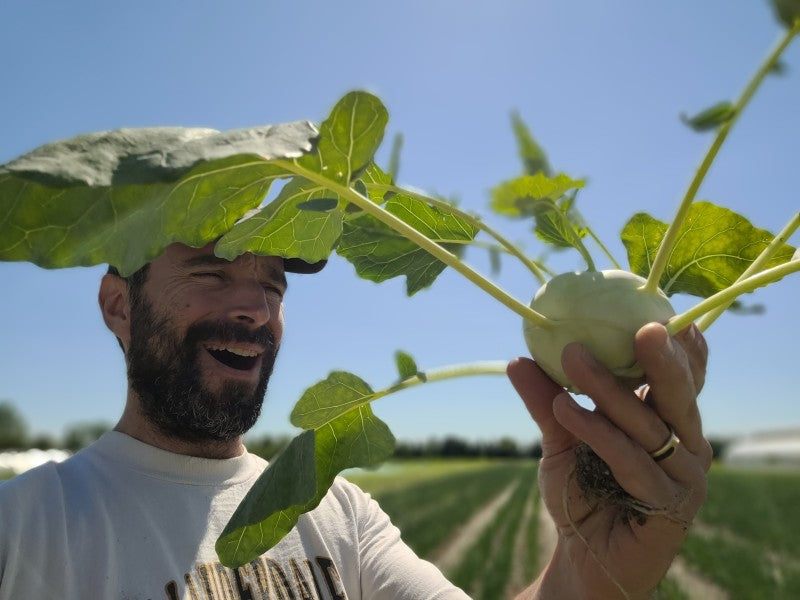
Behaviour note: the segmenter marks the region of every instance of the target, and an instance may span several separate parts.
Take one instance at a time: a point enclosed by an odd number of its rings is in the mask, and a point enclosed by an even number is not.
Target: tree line
[[[394,458],[432,458],[436,457],[493,458],[542,458],[542,449],[539,440],[523,445],[509,436],[492,441],[474,441],[455,436],[447,436],[440,439],[431,439],[424,441],[396,441]],[[24,450],[34,448],[45,450],[55,448],[64,449],[74,452],[91,443],[112,427],[104,422],[83,422],[68,425],[60,437],[44,434],[31,434],[27,423],[13,404],[7,401],[0,401],[0,450]],[[247,435],[244,442],[248,450],[268,460],[273,458],[288,445],[292,436],[272,435]],[[727,443],[726,439],[711,439],[715,457],[719,456]]]

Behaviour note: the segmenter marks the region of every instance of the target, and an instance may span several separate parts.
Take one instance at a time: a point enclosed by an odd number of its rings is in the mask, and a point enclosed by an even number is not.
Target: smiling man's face
[[[130,344],[127,353],[129,385],[138,398],[143,416],[164,434],[187,441],[229,441],[245,433],[257,420],[283,331],[282,300],[286,287],[282,258],[245,254],[230,262],[213,256],[213,244],[199,249],[174,244],[150,264],[145,284],[131,296]]]

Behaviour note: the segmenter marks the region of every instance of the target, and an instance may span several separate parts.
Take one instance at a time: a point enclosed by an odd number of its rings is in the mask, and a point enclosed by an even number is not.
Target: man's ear
[[[126,353],[130,342],[130,305],[128,293],[128,284],[122,277],[112,274],[107,274],[102,277],[98,296],[98,300],[104,321],[109,330],[115,335]]]

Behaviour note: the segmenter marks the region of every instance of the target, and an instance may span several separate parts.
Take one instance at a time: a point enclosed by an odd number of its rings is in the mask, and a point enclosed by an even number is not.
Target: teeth
[[[239,356],[248,357],[254,357],[260,354],[256,351],[252,350],[233,347],[211,345],[206,347],[210,350],[219,351],[226,351]]]

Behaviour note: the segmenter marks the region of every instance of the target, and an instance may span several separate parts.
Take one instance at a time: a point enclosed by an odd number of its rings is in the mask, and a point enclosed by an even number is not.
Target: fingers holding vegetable
[[[674,336],[669,336],[664,326],[653,323],[642,328],[637,334],[635,341],[637,360],[647,374],[648,390],[645,396],[645,404],[652,408],[676,435],[685,448],[700,459],[706,469],[710,466],[711,454],[710,446],[703,436],[701,418],[697,403],[697,397],[703,387],[708,354],[707,347],[701,333],[693,325],[688,327]]]

